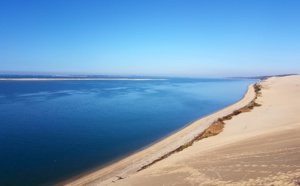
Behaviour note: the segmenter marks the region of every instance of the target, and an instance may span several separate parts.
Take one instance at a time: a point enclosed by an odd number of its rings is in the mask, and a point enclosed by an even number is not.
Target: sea
[[[99,79],[83,79],[45,80],[41,81],[1,80],[0,85],[0,186],[20,186],[51,185],[75,177],[84,173],[104,166],[138,151],[166,137],[188,125],[192,122],[226,107],[242,99],[249,85],[259,81],[247,79],[219,79],[197,78],[121,78],[106,78]]]

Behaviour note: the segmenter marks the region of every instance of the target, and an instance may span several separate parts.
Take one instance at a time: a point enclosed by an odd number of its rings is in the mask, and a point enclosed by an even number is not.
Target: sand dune
[[[193,145],[162,160],[138,172],[138,168],[152,161],[163,154],[189,141],[206,128],[216,119],[223,117],[248,104],[255,96],[253,87],[250,87],[245,97],[237,103],[225,109],[207,117],[199,120],[180,131],[145,150],[138,153],[112,165],[83,177],[70,183],[70,185],[120,185],[124,186],[128,185],[300,185],[300,179],[300,101],[299,97],[300,93],[300,76],[289,76],[287,77],[273,77],[261,83],[262,88],[261,93],[256,102],[262,105],[255,108],[249,112],[245,112],[225,121],[225,128],[220,134],[193,143]]]

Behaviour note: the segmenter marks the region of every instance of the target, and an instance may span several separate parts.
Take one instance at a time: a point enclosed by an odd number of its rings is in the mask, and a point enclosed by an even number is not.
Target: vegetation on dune
[[[150,163],[146,165],[145,165],[138,170],[138,172],[148,167],[161,160],[166,158],[171,155],[177,152],[179,152],[186,148],[193,145],[193,143],[202,139],[217,135],[218,134],[222,132],[225,126],[225,122],[224,121],[232,119],[235,116],[245,112],[250,112],[254,107],[258,107],[262,105],[255,102],[258,96],[261,96],[261,90],[262,88],[260,84],[254,84],[255,97],[250,103],[243,107],[239,109],[234,111],[230,114],[221,118],[220,118],[215,121],[205,130],[197,136],[192,140],[184,144],[172,151],[164,155]]]

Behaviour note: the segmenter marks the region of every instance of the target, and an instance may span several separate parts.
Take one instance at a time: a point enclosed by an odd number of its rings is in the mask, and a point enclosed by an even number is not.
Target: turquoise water
[[[70,80],[64,81],[0,81],[0,185],[49,185],[70,178],[128,155],[170,134],[197,119],[217,111],[237,101],[243,97],[249,84],[254,83],[254,80],[213,79],[167,79],[165,80],[139,81],[74,81]]]

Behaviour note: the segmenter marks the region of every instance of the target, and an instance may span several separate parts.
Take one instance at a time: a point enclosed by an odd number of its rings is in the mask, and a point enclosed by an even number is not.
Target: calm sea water
[[[105,164],[132,153],[170,134],[197,119],[219,110],[241,99],[245,93],[248,85],[256,81],[253,80],[203,79],[169,79],[165,80],[141,81],[12,81],[0,81],[0,185],[8,186],[23,185],[49,185],[69,178]]]

